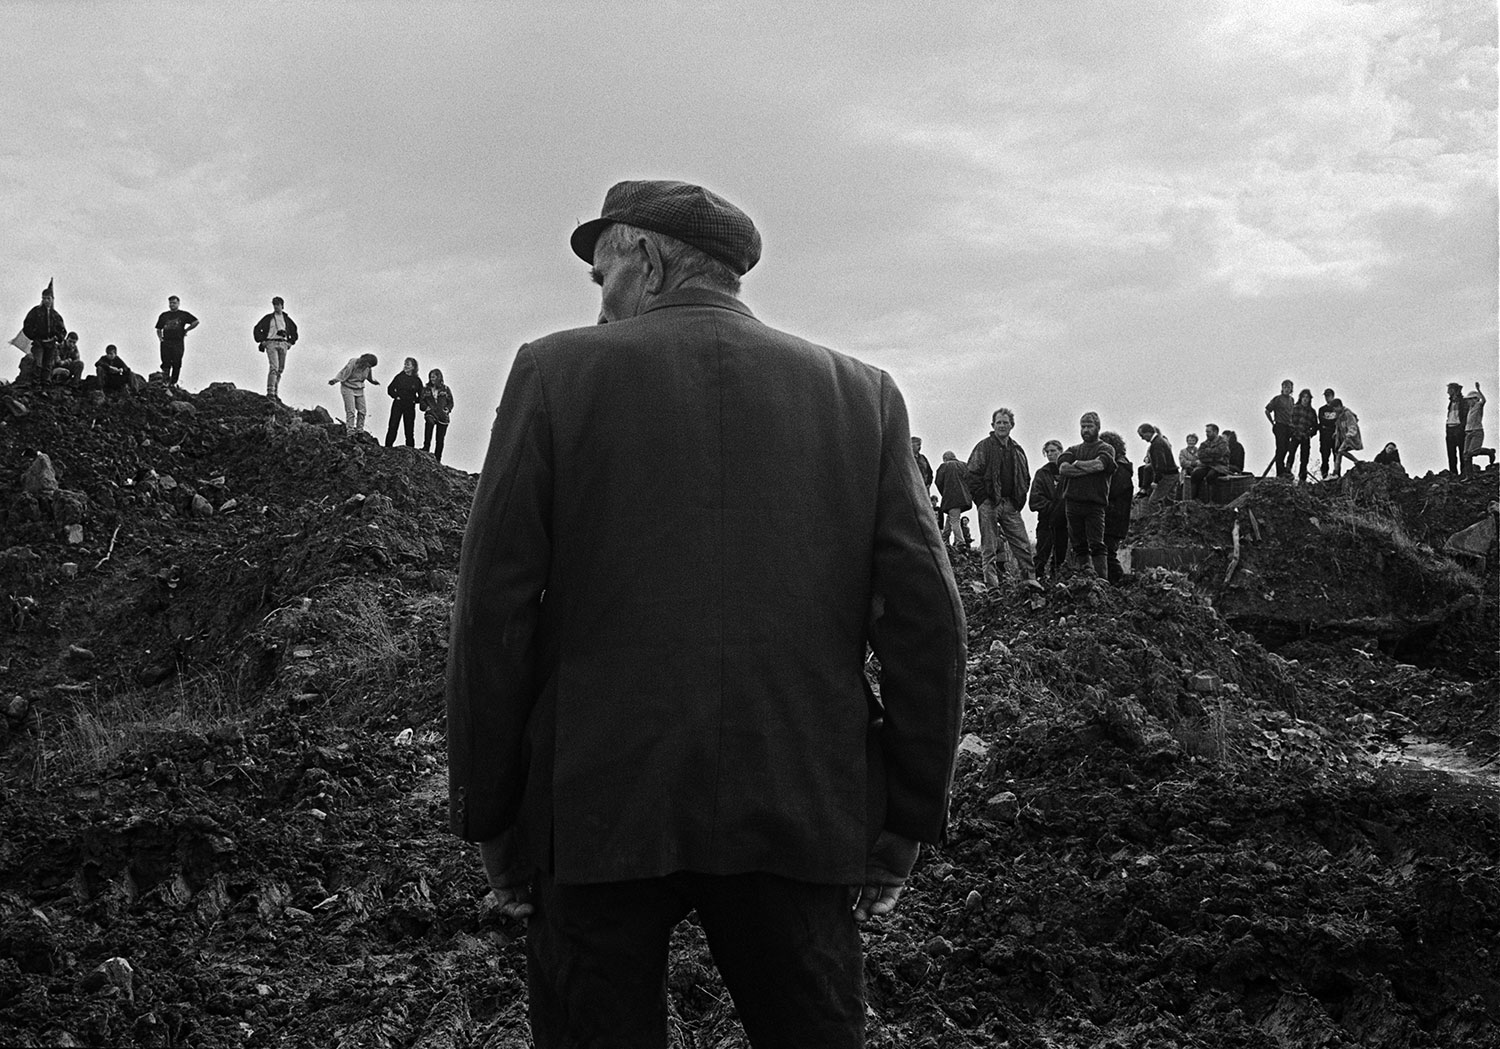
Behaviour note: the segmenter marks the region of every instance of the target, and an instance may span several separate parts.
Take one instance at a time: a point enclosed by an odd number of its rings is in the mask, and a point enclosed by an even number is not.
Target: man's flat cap
[[[676,181],[644,180],[619,182],[607,191],[600,218],[577,225],[570,238],[572,250],[585,261],[592,263],[595,245],[601,232],[611,223],[624,223],[669,236],[695,247],[729,267],[736,275],[745,275],[757,262],[761,253],[761,238],[749,216],[728,201],[703,187]]]

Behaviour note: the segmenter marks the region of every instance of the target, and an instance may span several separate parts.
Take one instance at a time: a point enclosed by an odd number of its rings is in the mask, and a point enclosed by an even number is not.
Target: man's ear
[[[645,255],[645,290],[651,294],[660,294],[665,288],[665,264],[659,246],[654,239],[641,237],[636,245]]]

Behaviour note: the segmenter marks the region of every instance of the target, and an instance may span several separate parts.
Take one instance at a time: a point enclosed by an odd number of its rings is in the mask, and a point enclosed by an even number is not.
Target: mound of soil
[[[0,577],[9,595],[0,658],[6,738],[0,741],[0,1044],[164,1046],[526,1046],[524,929],[493,911],[475,851],[447,835],[441,682],[454,571],[474,478],[229,386],[186,397],[154,388],[135,400],[97,405],[53,392],[3,423]],[[1367,631],[1306,631],[1268,643],[1223,608],[1257,587],[1305,598],[1271,562],[1272,544],[1340,549],[1340,568],[1317,576],[1329,610],[1344,621],[1382,616],[1381,593],[1417,617],[1469,593],[1377,528],[1343,537],[1305,525],[1317,513],[1274,485],[1246,500],[1263,529],[1258,548],[1241,507],[1242,566],[1255,587],[1219,586],[1228,560],[1185,573],[1144,570],[1120,590],[1077,578],[1038,594],[983,594],[973,556],[956,561],[970,617],[969,700],[948,841],[925,851],[898,912],[865,932],[873,1047],[1490,1046],[1500,1017],[1499,797],[1492,778],[1450,775],[1385,760],[1410,738],[1448,740],[1480,764],[1495,758],[1495,673],[1477,642],[1469,676],[1400,661]],[[686,922],[675,937],[669,986],[675,1045],[746,1045],[699,928]],[[1225,545],[1235,512],[1197,507],[1152,525],[1151,542]],[[1426,590],[1399,595],[1381,580],[1399,558]],[[36,452],[50,458],[57,487],[48,487]]]

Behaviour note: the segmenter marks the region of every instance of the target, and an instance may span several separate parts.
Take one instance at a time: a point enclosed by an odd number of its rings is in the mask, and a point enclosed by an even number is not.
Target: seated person
[[[54,381],[77,383],[82,376],[83,366],[79,350],[78,336],[76,332],[69,332],[57,352],[55,363],[52,370],[52,377]]]
[[[1205,439],[1197,446],[1197,462],[1191,473],[1193,497],[1201,498],[1207,495],[1208,485],[1214,478],[1235,472],[1230,462],[1230,453],[1227,441],[1220,433],[1217,424],[1205,425]]]
[[[1382,464],[1389,464],[1400,465],[1401,461],[1397,445],[1393,442],[1388,442],[1384,447],[1382,451],[1376,454],[1374,458],[1374,462]]]
[[[104,355],[95,362],[96,375],[104,392],[108,394],[129,390],[131,371],[124,361],[118,356],[117,348],[113,343],[106,346]]]

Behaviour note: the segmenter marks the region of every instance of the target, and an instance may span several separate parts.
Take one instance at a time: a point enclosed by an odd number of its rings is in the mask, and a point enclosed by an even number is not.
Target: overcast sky
[[[1368,454],[1394,439],[1413,472],[1442,468],[1445,383],[1497,382],[1496,9],[1493,0],[970,3],[610,3],[0,4],[0,300],[13,331],[53,276],[60,310],[92,361],[110,341],[138,371],[156,365],[155,318],[174,292],[203,324],[188,336],[182,384],[193,390],[220,379],[261,392],[265,369],[249,331],[278,293],[303,332],[280,390],[287,402],[341,409],[328,380],[351,355],[376,352],[384,381],[407,355],[446,373],[458,398],[446,460],[477,471],[515,348],[550,330],[594,322],[598,295],[566,240],[620,178],[669,177],[701,182],[745,208],[763,232],[764,254],[743,295],[761,319],[885,367],[897,378],[933,465],[947,448],[965,457],[998,405],[1012,406],[1034,466],[1045,438],[1076,439],[1079,413],[1095,408],[1140,459],[1134,425],[1155,420],[1177,445],[1209,420],[1239,431],[1257,471],[1273,451],[1261,409],[1285,376],[1319,394],[1330,385],[1361,415]],[[383,435],[389,399],[372,389],[372,429]]]

